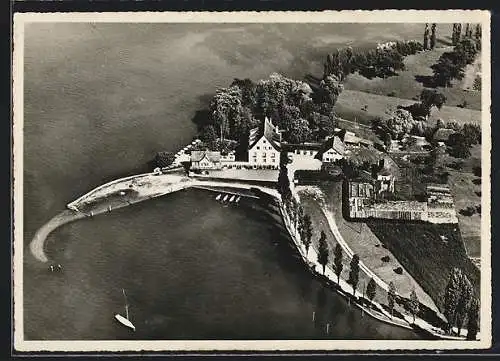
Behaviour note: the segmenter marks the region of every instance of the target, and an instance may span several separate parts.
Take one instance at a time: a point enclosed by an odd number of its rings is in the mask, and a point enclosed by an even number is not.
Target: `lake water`
[[[64,273],[52,274],[29,254],[28,245],[36,230],[78,196],[106,181],[147,169],[145,165],[158,150],[174,150],[192,139],[196,132],[191,120],[196,110],[204,106],[216,87],[228,85],[234,77],[259,79],[274,71],[297,77],[321,68],[321,61],[326,50],[356,38],[361,42],[392,39],[395,31],[390,25],[367,25],[366,34],[360,37],[359,25],[304,25],[301,29],[292,24],[276,26],[230,24],[222,26],[207,25],[123,24],[30,24],[26,29],[25,52],[24,176],[24,311],[25,338],[30,339],[115,339],[132,337],[111,318],[115,312],[123,312],[122,287],[127,290],[132,318],[139,328],[134,337],[146,339],[261,338],[324,338],[324,322],[331,322],[330,338],[416,338],[415,333],[380,323],[351,308],[337,295],[324,289],[308,275],[288,247],[286,238],[275,225],[271,224],[264,211],[251,204],[224,208],[213,199],[213,195],[200,191],[183,192],[64,226],[49,237],[48,247],[50,254],[64,265]],[[410,34],[413,29],[401,25],[401,33]],[[311,321],[312,311],[317,312],[317,326]]]

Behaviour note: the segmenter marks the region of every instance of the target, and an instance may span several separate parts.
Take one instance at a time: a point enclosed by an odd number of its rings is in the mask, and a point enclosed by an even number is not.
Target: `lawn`
[[[410,273],[406,272],[404,268],[404,264],[397,259],[397,255],[393,254],[390,249],[386,248],[379,239],[364,222],[352,222],[347,220],[343,217],[341,208],[342,202],[342,182],[325,182],[320,187],[328,209],[332,212],[338,228],[344,239],[349,245],[353,252],[359,255],[361,261],[379,277],[387,283],[392,281],[395,285],[397,292],[402,296],[408,298],[412,289],[415,288],[420,302],[430,308],[436,311],[436,306],[431,298],[420,286]],[[399,267],[403,268],[403,274],[397,274],[394,270]],[[381,259],[385,257],[389,257],[388,262]],[[387,303],[386,298],[382,303]]]
[[[354,120],[370,126],[372,120],[376,118],[387,118],[396,110],[398,105],[406,106],[415,103],[415,100],[392,97],[384,95],[371,94],[367,92],[352,90],[344,90],[340,95],[335,107],[336,113],[342,118]],[[446,122],[453,120],[460,124],[469,123],[481,124],[481,111],[444,105],[440,110],[433,109],[430,118],[430,124],[432,124],[438,119],[442,119]],[[366,105],[366,110],[361,109]]]
[[[349,76],[345,83],[345,89],[386,96],[392,94],[391,96],[404,99],[413,99],[419,95],[424,88],[422,81],[418,81],[417,78],[424,78],[433,75],[431,66],[436,63],[441,55],[445,52],[451,51],[453,47],[440,47],[433,50],[407,56],[404,61],[405,65],[405,70],[399,72],[397,76],[389,77],[385,79],[380,78],[368,79],[356,73]],[[438,87],[437,90],[446,96],[447,100],[446,104],[453,107],[466,101],[468,109],[481,110],[481,99],[480,92],[463,90],[463,81],[454,81],[449,88]],[[471,66],[467,68],[467,74],[475,74],[475,67]],[[469,70],[470,67],[474,68]]]
[[[450,273],[455,266],[462,269],[474,285],[475,296],[479,297],[480,285],[480,273],[467,256],[462,241],[459,229],[456,225],[437,225],[424,223],[392,222],[377,220],[367,221],[368,226],[398,259],[433,299],[442,310],[443,304],[443,297]]]
[[[329,265],[333,264],[334,250],[337,243],[334,236],[329,227],[328,222],[321,209],[318,202],[321,202],[321,196],[317,197],[317,192],[311,192],[312,187],[297,186],[296,188],[299,193],[301,205],[303,206],[305,213],[311,215],[312,227],[313,231],[311,248],[312,247],[317,250],[321,231],[323,230],[327,237],[327,242],[329,250]],[[343,252],[343,268],[340,277],[346,280],[349,278],[349,269],[350,260],[347,255]],[[387,303],[387,293],[377,285],[376,294],[374,300],[380,303]],[[358,291],[362,293],[363,284],[366,287],[370,279],[366,274],[361,271],[358,287]]]
[[[471,216],[466,216],[459,213],[460,210],[470,206],[476,206],[481,204],[481,178],[475,175],[474,171],[481,167],[481,145],[476,145],[471,148],[471,156],[465,159],[454,158],[447,154],[440,156],[438,159],[440,166],[444,166],[449,173],[448,184],[450,186],[452,194],[454,198],[461,234],[464,241],[467,253],[471,257],[480,257],[481,216],[477,213]],[[450,165],[457,162],[461,164],[459,169],[453,169]]]

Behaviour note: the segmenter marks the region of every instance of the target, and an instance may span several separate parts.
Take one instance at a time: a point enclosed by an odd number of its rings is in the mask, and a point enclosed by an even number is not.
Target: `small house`
[[[216,151],[192,151],[191,156],[191,169],[207,170],[208,169],[221,169],[221,156],[220,152]]]

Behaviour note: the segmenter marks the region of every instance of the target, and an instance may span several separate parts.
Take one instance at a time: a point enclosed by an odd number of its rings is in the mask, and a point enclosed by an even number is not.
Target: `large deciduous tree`
[[[420,100],[422,104],[426,110],[427,116],[429,116],[431,112],[431,107],[435,107],[440,110],[446,101],[446,97],[441,93],[435,90],[427,89],[423,89],[420,95]]]
[[[394,139],[403,139],[404,135],[410,132],[414,125],[414,120],[410,112],[406,110],[402,109],[397,109],[392,116],[386,122],[386,126],[391,133]]]

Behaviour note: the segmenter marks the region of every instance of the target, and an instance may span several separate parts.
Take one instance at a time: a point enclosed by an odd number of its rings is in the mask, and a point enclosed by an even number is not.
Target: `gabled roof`
[[[192,151],[191,156],[191,161],[194,162],[199,162],[204,158],[206,157],[209,161],[214,162],[212,163],[220,162],[220,156],[221,156],[220,152],[216,151]]]
[[[253,148],[258,141],[263,137],[277,150],[280,150],[281,137],[281,133],[278,128],[273,125],[270,120],[266,116],[263,126],[254,128],[250,130],[249,139],[249,149]]]
[[[344,155],[345,149],[345,145],[342,141],[338,136],[336,136],[329,138],[324,144],[325,150],[323,151],[329,151],[327,150],[332,149],[334,150],[338,153],[342,155]]]

